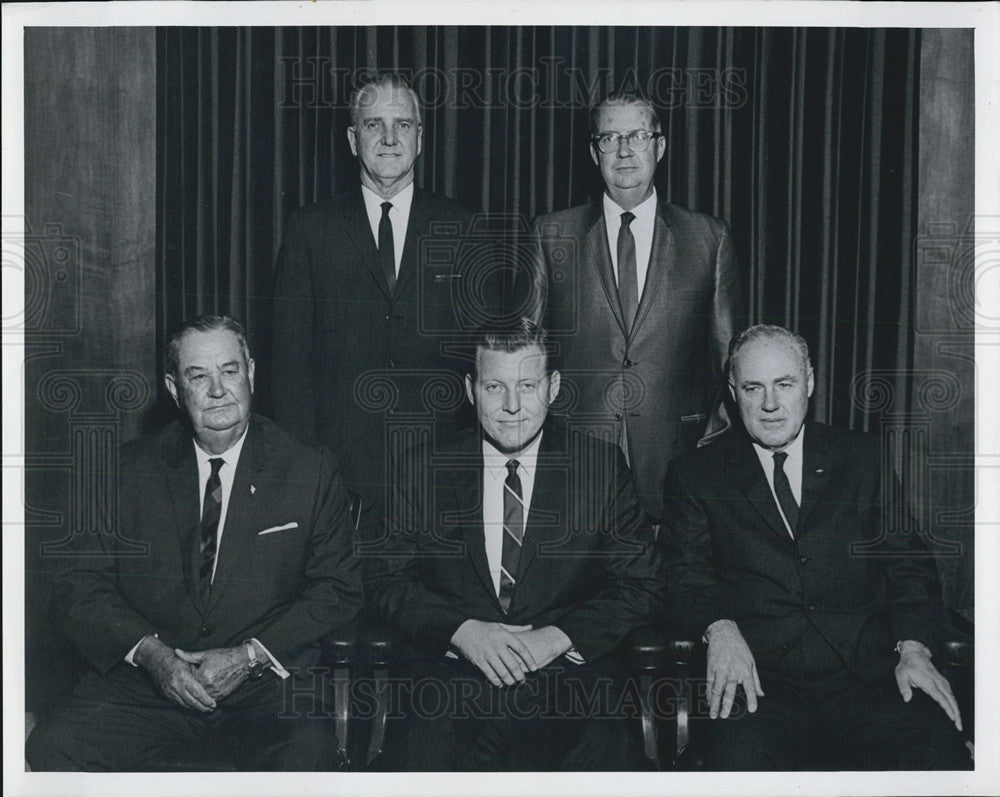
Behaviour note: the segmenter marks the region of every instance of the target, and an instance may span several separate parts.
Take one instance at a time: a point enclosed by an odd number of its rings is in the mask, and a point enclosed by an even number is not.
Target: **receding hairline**
[[[413,89],[403,79],[396,77],[388,76],[377,80],[370,81],[360,87],[352,94],[349,104],[349,110],[351,125],[356,126],[361,119],[362,105],[362,98],[371,92],[375,92],[384,87],[396,92],[402,93],[408,97],[412,105],[415,121],[422,126],[422,117],[419,97]]]
[[[646,110],[649,122],[653,132],[662,132],[662,127],[658,113],[650,101],[640,96],[621,96],[615,95],[604,99],[593,108],[591,115],[591,135],[597,135],[601,132],[597,127],[597,121],[601,112],[606,109],[621,107],[628,107],[637,106]]]

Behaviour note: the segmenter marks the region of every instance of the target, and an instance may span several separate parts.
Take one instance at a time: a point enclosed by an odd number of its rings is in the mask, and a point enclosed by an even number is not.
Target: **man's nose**
[[[217,374],[210,377],[209,395],[218,398],[225,395],[225,390],[221,379]]]
[[[396,142],[397,137],[394,125],[386,125],[383,129],[382,141],[385,146],[393,146]]]
[[[621,136],[618,140],[617,156],[622,158],[629,157],[633,154],[633,152],[627,136]]]
[[[762,407],[764,411],[772,412],[778,409],[779,405],[777,401],[777,394],[775,390],[765,388],[764,393]]]
[[[520,397],[518,391],[508,391],[505,395],[503,409],[510,414],[515,414],[519,411],[520,405]]]

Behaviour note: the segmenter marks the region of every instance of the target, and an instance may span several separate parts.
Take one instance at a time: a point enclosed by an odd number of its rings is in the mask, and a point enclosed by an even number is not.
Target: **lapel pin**
[[[825,471],[821,468],[817,468],[816,471],[817,474],[821,474]]]
[[[251,494],[255,494],[256,490],[255,486],[251,484],[250,486],[250,490]]]

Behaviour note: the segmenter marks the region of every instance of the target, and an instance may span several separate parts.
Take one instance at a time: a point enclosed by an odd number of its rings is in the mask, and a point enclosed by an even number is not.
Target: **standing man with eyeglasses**
[[[598,201],[537,218],[534,228],[537,251],[530,301],[533,316],[553,333],[558,349],[560,370],[575,402],[567,408],[577,425],[619,442],[637,479],[644,509],[653,523],[662,519],[666,461],[730,425],[722,401],[723,367],[732,332],[743,327],[745,310],[743,277],[737,268],[729,230],[726,222],[664,202],[654,187],[654,175],[667,147],[655,109],[649,102],[631,93],[607,96],[591,113],[591,155],[603,178],[604,192]]]

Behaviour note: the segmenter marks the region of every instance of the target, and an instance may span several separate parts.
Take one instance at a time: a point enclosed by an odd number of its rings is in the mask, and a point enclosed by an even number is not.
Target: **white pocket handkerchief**
[[[294,521],[283,525],[272,527],[266,529],[258,532],[258,536],[266,535],[271,533],[294,529],[298,528],[298,523]]]

